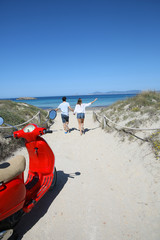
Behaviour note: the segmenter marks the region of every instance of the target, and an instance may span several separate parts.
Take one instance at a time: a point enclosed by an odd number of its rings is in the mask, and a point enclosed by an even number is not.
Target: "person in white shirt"
[[[63,97],[62,100],[63,102],[54,110],[57,111],[60,109],[61,111],[61,116],[64,129],[66,135],[69,131],[69,125],[68,127],[69,121],[69,108],[72,112],[74,110],[71,108],[69,103],[67,102],[66,101],[66,97]]]
[[[79,129],[80,130],[80,134],[81,136],[83,132],[84,134],[84,126],[85,112],[85,108],[89,106],[97,100],[97,98],[93,101],[87,104],[88,103],[82,103],[82,99],[80,98],[79,98],[77,103],[75,107],[74,114],[78,113],[77,114],[77,117]]]

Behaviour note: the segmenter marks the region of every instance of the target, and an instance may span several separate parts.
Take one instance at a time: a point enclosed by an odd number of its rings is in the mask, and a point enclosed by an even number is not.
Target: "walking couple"
[[[62,99],[62,103],[54,110],[58,111],[60,108],[61,112],[61,116],[65,133],[67,134],[69,131],[69,125],[68,127],[69,121],[69,108],[72,111],[74,115],[77,113],[77,117],[78,125],[80,132],[80,134],[81,136],[84,131],[84,126],[85,112],[85,108],[89,106],[97,100],[97,98],[93,101],[89,103],[82,103],[82,99],[80,97],[78,100],[74,110],[70,107],[70,104],[66,101],[66,97],[63,97]]]

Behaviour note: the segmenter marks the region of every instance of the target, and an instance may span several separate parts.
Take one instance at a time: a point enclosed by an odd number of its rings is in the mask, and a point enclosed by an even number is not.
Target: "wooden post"
[[[104,129],[106,126],[106,119],[104,115],[103,118],[104,124],[103,122]]]
[[[101,128],[104,129],[104,117],[102,117],[101,124]]]
[[[93,118],[94,122],[97,121],[97,117],[95,112],[93,110]]]
[[[41,113],[39,112],[38,117],[38,121],[40,125],[41,122]]]

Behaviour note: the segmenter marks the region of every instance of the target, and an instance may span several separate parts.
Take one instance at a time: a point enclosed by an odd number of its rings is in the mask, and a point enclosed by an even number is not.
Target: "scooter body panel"
[[[52,150],[51,149],[44,139],[38,136],[36,140],[37,141],[27,142],[26,143],[26,147],[28,151],[29,155],[29,170],[34,173],[35,172],[41,175],[47,175],[53,173],[55,161],[55,157]]]
[[[0,186],[0,221],[4,219],[18,211],[23,208],[25,202],[26,194],[26,190],[23,177],[23,173],[18,176],[10,181]]]

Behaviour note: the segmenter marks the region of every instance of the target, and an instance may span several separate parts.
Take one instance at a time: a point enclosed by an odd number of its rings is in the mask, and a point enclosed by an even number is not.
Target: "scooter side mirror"
[[[4,120],[1,116],[0,118],[0,124],[1,126],[4,122]]]
[[[49,113],[49,117],[52,121],[53,120],[56,118],[57,114],[58,113],[54,110],[51,110]]]

